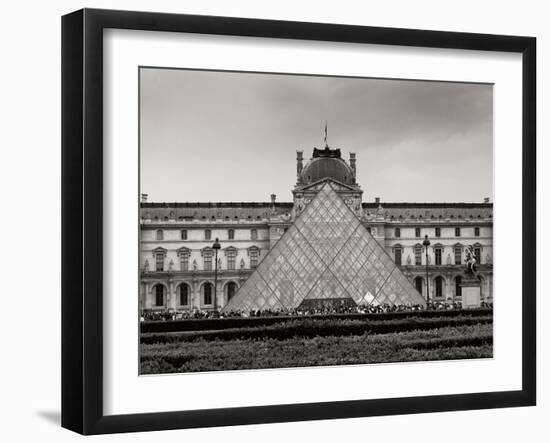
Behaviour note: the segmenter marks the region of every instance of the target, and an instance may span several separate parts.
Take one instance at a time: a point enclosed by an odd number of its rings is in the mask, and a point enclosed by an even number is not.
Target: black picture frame
[[[96,434],[343,418],[525,406],[536,405],[536,120],[536,38],[526,37],[371,27],[207,16],[83,9],[64,16],[62,20],[62,426],[83,434]],[[523,77],[522,118],[523,199],[522,214],[523,230],[522,285],[522,390],[493,392],[299,404],[290,404],[106,416],[103,412],[103,342],[102,333],[103,199],[103,145],[103,30],[109,28],[308,40],[489,51],[501,51],[522,54]]]

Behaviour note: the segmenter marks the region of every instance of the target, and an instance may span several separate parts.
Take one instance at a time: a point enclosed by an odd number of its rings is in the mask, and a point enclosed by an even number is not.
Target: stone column
[[[446,277],[446,288],[444,298],[446,304],[448,298],[451,298],[451,303],[454,298],[454,296],[452,292],[452,277],[450,273],[448,273]]]
[[[139,287],[139,309],[140,311],[144,309],[145,307],[145,303],[146,291],[145,284],[144,282],[140,282]]]
[[[147,309],[151,309],[152,306],[151,301],[151,286],[149,282],[145,282],[144,286],[145,286],[144,306],[146,310]]]
[[[176,310],[176,301],[175,286],[173,280],[169,280],[168,287],[168,292],[167,305],[168,309],[175,310]]]
[[[199,298],[200,300],[200,295],[198,292],[198,284],[195,278],[194,277],[191,283],[191,309],[200,309],[200,305]]]

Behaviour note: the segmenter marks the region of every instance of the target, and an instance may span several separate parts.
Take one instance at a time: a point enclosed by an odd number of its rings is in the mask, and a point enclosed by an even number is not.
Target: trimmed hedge
[[[341,320],[348,319],[367,321],[382,320],[390,320],[417,317],[425,318],[444,317],[456,317],[466,315],[474,317],[492,316],[492,309],[484,309],[416,311],[409,311],[367,314],[339,314],[317,315],[300,317],[292,316],[254,317],[245,318],[239,317],[232,318],[208,319],[190,319],[171,321],[157,321],[141,322],[140,327],[140,333],[194,331],[217,330],[222,330],[234,328],[253,328],[302,319],[320,319],[324,320],[337,319]]]
[[[144,374],[272,368],[322,366],[392,362],[488,358],[493,356],[492,344],[493,338],[492,324],[477,324],[445,328],[375,335],[366,334],[358,336],[297,338],[282,341],[270,339],[253,340],[211,341],[140,345],[140,373]]]
[[[457,317],[421,318],[416,317],[377,321],[342,319],[314,319],[310,318],[300,319],[295,318],[291,321],[253,328],[249,327],[220,330],[200,331],[191,331],[176,333],[163,333],[143,334],[140,339],[141,344],[189,342],[200,340],[208,341],[219,340],[225,341],[240,339],[264,340],[269,339],[284,340],[297,337],[306,338],[336,336],[362,335],[366,333],[373,334],[381,334],[448,327],[453,327],[465,325],[484,324],[492,323],[492,316],[463,316]]]

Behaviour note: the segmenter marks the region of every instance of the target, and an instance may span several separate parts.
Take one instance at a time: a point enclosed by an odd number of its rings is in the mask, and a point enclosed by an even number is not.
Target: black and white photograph
[[[178,373],[493,358],[493,84],[478,83],[182,69],[139,67],[139,269],[140,375]]]
[[[410,443],[547,442],[550,401],[550,346],[550,321],[546,321],[550,238],[550,156],[543,153],[550,120],[550,31],[545,2],[465,1],[447,8],[435,0],[370,2],[212,0],[184,2],[31,0],[3,4],[2,136],[3,278],[2,442],[76,442],[92,435],[93,441],[236,443],[333,443],[344,439]]]

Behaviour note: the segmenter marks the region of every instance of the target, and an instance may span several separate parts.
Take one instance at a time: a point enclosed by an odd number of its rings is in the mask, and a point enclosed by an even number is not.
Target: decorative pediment
[[[185,247],[182,247],[177,250],[177,255],[181,257],[189,257],[191,253],[191,251],[190,249]]]
[[[161,254],[162,256],[166,256],[167,252],[167,250],[166,249],[161,247],[156,247],[152,252],[154,256]]]
[[[357,192],[357,191],[361,192],[358,186],[348,185],[338,181],[331,178],[325,178],[315,182],[307,185],[300,188],[300,192],[316,192],[320,190],[326,182],[330,182],[331,186],[335,192],[345,191],[352,191]]]
[[[225,248],[224,249],[225,255],[228,256],[236,256],[237,254],[237,248],[233,247],[235,246],[230,246]]]

